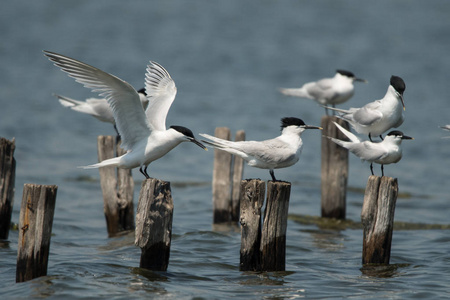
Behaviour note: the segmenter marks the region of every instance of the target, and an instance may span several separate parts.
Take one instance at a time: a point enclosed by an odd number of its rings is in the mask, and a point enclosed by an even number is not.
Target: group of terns
[[[80,61],[54,52],[44,51],[44,53],[54,64],[71,77],[103,98],[91,98],[84,101],[75,100],[64,96],[56,95],[61,104],[74,110],[91,115],[102,121],[112,123],[121,139],[121,147],[127,151],[124,155],[102,161],[98,163],[82,167],[86,169],[113,166],[126,169],[139,168],[141,173],[149,179],[147,168],[150,163],[162,157],[182,142],[191,142],[206,150],[205,144],[241,157],[247,162],[249,166],[269,170],[272,180],[276,181],[274,170],[294,165],[299,159],[303,146],[301,135],[306,129],[323,129],[316,126],[306,125],[300,118],[286,117],[281,119],[281,135],[275,138],[262,141],[244,141],[236,142],[225,140],[206,134],[199,134],[207,140],[197,140],[190,129],[182,126],[171,126],[166,130],[166,117],[177,93],[177,89],[175,83],[165,68],[152,60],[147,66],[145,77],[145,88],[137,91],[127,82],[113,75]],[[362,141],[355,135],[335,123],[350,141],[343,141],[329,137],[334,142],[350,151],[363,160],[370,162],[370,168],[373,176],[373,163],[381,164],[382,175],[384,176],[383,165],[397,162],[402,158],[401,141],[405,139],[413,139],[396,130],[389,132],[383,140],[382,134],[392,128],[400,126],[404,119],[403,112],[405,108],[403,96],[405,89],[405,82],[399,76],[392,76],[385,96],[381,99],[367,104],[361,108],[337,109],[335,105],[347,101],[354,93],[353,81],[367,82],[348,71],[338,70],[334,78],[327,78],[314,82],[307,83],[298,89],[279,89],[283,94],[313,99],[327,109],[338,112],[338,117],[348,121],[357,133],[368,135],[370,141]],[[379,136],[382,141],[377,143],[372,141],[373,136]]]

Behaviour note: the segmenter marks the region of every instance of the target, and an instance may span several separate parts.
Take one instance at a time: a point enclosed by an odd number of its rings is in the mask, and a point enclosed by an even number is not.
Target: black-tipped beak
[[[206,151],[208,151],[208,149],[200,142],[194,138],[190,138],[189,136],[188,140],[189,138],[189,141],[195,144]]]
[[[403,95],[397,92],[398,96],[399,96],[402,103],[403,108],[404,112],[406,109],[403,97]]]
[[[367,83],[369,82],[365,79],[359,78],[355,78],[354,81],[363,82],[363,83]]]
[[[402,139],[405,139],[414,140],[414,138],[409,136],[402,136],[401,140]]]
[[[304,125],[303,128],[308,129],[317,129],[321,130],[324,128],[315,126],[308,125]]]

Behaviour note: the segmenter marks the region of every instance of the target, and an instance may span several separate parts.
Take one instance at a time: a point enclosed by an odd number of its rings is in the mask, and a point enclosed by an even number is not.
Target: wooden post
[[[389,264],[392,239],[395,206],[398,193],[398,185],[397,178],[372,176],[369,177],[365,192],[363,205],[361,214],[361,218],[364,230],[362,264]]]
[[[134,229],[134,211],[133,204],[134,182],[132,178],[130,169],[123,169],[112,167],[104,167],[99,169],[100,179],[104,202],[104,210],[107,226],[108,235],[111,237],[116,235],[121,232]],[[119,147],[119,143],[116,144],[116,136],[98,136],[98,157],[99,161],[122,155],[126,152]],[[117,153],[115,153],[115,148]]]
[[[241,193],[240,213],[241,235],[240,262],[240,271],[259,271],[261,263],[260,258],[261,228],[261,208],[264,202],[265,190],[265,182],[259,179],[255,179],[251,180],[242,180],[240,189]]]
[[[213,176],[213,184],[212,188],[213,198],[213,223],[221,223],[230,221],[231,199],[231,170],[232,156],[227,152],[215,149],[215,154]],[[222,139],[230,140],[230,130],[226,127],[218,127],[215,131],[215,136]]]
[[[53,220],[56,197],[57,186],[53,185],[49,186],[30,184],[24,184],[23,196],[20,213],[17,266],[16,273],[16,282],[22,282],[30,280],[34,278],[47,275],[48,260]]]
[[[142,184],[136,216],[135,245],[141,248],[141,254],[140,267],[157,271],[166,271],[169,263],[170,250],[172,230],[173,208],[173,203],[170,186],[170,182],[166,182],[153,178],[145,180]]]
[[[322,217],[341,219],[345,219],[346,215],[346,193],[348,174],[348,150],[339,146],[324,136],[337,138],[343,140],[348,140],[346,136],[333,124],[333,121],[337,123],[346,129],[350,128],[346,121],[340,119],[335,116],[322,116],[321,125],[323,129],[323,133],[321,151],[321,201],[321,213]]]
[[[244,160],[240,157],[233,155],[233,176],[232,197],[231,220],[233,222],[238,222],[240,218],[239,217],[240,205],[241,187],[241,183],[243,175],[244,165]],[[245,130],[240,130],[236,132],[235,141],[245,141]]]
[[[11,216],[13,207],[15,186],[15,170],[16,162],[14,158],[15,142],[14,138],[10,141],[4,138],[0,138],[0,239],[8,239],[11,222]]]
[[[264,215],[261,243],[261,265],[262,271],[285,271],[285,266],[286,240],[287,222],[291,185],[289,182],[275,181],[277,182],[269,181],[267,185],[267,200]]]

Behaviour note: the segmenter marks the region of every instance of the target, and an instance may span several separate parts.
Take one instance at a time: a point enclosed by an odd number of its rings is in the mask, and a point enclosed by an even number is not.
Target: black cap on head
[[[181,133],[186,136],[193,138],[194,138],[194,136],[191,130],[187,128],[186,127],[173,125],[169,127]]]
[[[289,126],[304,126],[306,125],[301,119],[293,117],[286,117],[281,119],[281,129],[282,129]]]
[[[355,76],[352,72],[344,70],[342,70],[338,69],[337,71],[336,69],[336,72],[342,75],[349,77],[354,78]]]
[[[386,135],[391,136],[402,136],[404,135],[403,132],[396,130],[392,131],[391,131]]]
[[[405,90],[406,86],[405,83],[402,78],[401,78],[397,76],[391,76],[390,83],[390,85],[392,85],[396,91],[402,95]]]
[[[140,88],[142,89],[138,90],[138,93],[141,93],[147,96],[145,88]]]

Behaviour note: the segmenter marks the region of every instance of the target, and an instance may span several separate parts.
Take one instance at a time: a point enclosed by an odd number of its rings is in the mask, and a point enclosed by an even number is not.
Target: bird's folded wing
[[[169,74],[162,66],[155,62],[151,62],[147,67],[147,71],[145,81],[145,85],[147,96],[149,103],[146,112],[147,119],[150,125],[153,130],[166,130],[166,117],[171,106],[175,98],[177,92],[176,85]]]
[[[370,125],[376,122],[382,118],[382,114],[378,109],[381,103],[377,102],[373,102],[364,106],[358,110],[354,112],[353,117],[354,121],[355,121],[362,125]]]
[[[351,148],[348,149],[362,160],[371,161],[375,161],[380,159],[384,157],[387,153],[384,148],[379,144],[381,143],[373,143],[368,141],[364,141],[366,142],[355,144],[353,144]]]
[[[121,147],[127,150],[131,149],[135,143],[149,135],[149,127],[137,92],[131,85],[117,77],[87,64],[66,56],[48,51],[44,51],[45,55],[57,66],[63,71],[67,73],[78,82],[82,84],[86,87],[106,98],[113,111],[114,117],[116,121],[116,125],[121,136],[122,142]]]

